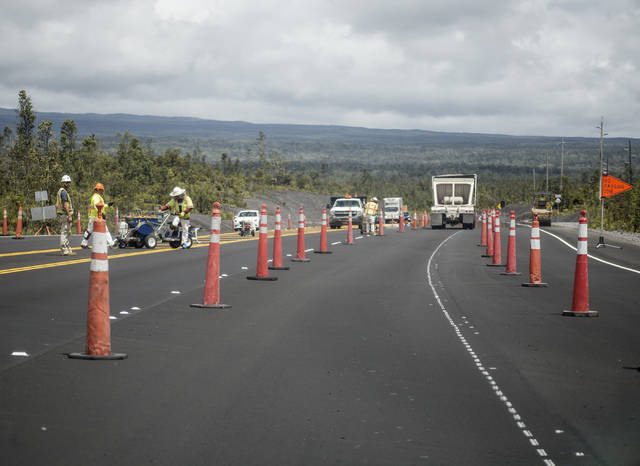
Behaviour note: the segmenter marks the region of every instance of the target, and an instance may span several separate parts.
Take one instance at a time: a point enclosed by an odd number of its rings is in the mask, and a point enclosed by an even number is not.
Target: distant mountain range
[[[224,121],[185,117],[171,117],[125,114],[79,114],[48,112],[37,112],[38,121],[51,120],[58,131],[65,118],[75,120],[80,137],[84,137],[93,134],[102,139],[112,139],[119,133],[129,132],[138,138],[181,138],[212,139],[238,141],[254,141],[260,131],[266,134],[269,140],[342,142],[371,144],[456,146],[463,145],[534,145],[557,144],[559,137],[531,136],[517,136],[498,134],[460,133],[419,130],[381,129],[331,125],[263,124],[257,124],[240,121]],[[17,113],[15,109],[0,108],[0,128],[8,126],[14,129],[17,121]],[[583,143],[597,138],[565,138],[565,140]]]
[[[37,112],[38,121],[51,120],[54,124],[54,131],[58,137],[60,126],[65,119],[75,120],[80,140],[93,133],[97,136],[106,150],[114,150],[120,135],[127,132],[144,141],[151,139],[152,146],[158,153],[173,147],[189,152],[196,150],[217,160],[224,151],[234,158],[245,160],[255,157],[254,144],[260,132],[266,134],[269,151],[276,151],[289,160],[304,164],[339,164],[351,170],[359,170],[364,166],[392,167],[421,166],[423,170],[444,170],[448,171],[483,170],[495,173],[499,168],[505,168],[507,173],[530,174],[532,167],[538,169],[550,160],[551,171],[560,173],[560,137],[518,136],[500,134],[458,133],[417,130],[381,129],[331,125],[259,124],[238,121],[223,121],[184,117],[170,117],[124,114],[81,114]],[[564,166],[565,174],[578,174],[599,166],[599,138],[566,137]],[[611,157],[611,166],[623,171],[628,138],[606,138],[607,157]],[[15,131],[18,116],[15,109],[0,108],[0,131],[7,125]],[[637,148],[640,140],[636,139],[631,142]]]

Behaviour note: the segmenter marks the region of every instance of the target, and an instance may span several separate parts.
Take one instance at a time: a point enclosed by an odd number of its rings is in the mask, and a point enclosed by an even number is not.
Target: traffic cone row
[[[268,268],[272,270],[289,270],[289,266],[283,266],[282,254],[281,235],[281,229],[282,223],[280,207],[276,206],[276,212],[275,227],[273,245],[273,253],[272,264]]]
[[[578,240],[577,247],[576,262],[574,278],[572,306],[570,311],[565,309],[561,315],[567,316],[584,317],[598,317],[598,311],[590,310],[589,305],[588,276],[588,247],[587,243],[588,233],[588,228],[586,215],[586,211],[582,210],[579,222]]]
[[[256,276],[247,276],[247,279],[252,280],[274,281],[278,279],[277,277],[269,277],[268,272],[268,254],[267,231],[267,215],[266,204],[261,204],[259,231],[258,252]]]
[[[23,239],[22,234],[22,222],[23,216],[22,205],[20,204],[19,206],[17,222],[16,231],[16,233],[13,239]]]
[[[68,357],[74,359],[124,359],[128,356],[123,353],[111,353],[109,288],[108,247],[106,235],[106,221],[100,217],[104,204],[97,204],[98,216],[94,222],[94,230],[92,236],[92,251],[90,267],[90,277],[85,353],[69,353]]]
[[[219,209],[220,203],[214,202],[211,219],[210,240],[205,276],[204,296],[202,304],[191,304],[190,307],[203,308],[228,309],[232,306],[220,303],[220,288],[219,284],[220,274],[220,244],[221,217]]]
[[[298,229],[298,237],[297,256],[291,261],[298,262],[309,262],[311,259],[306,258],[304,237],[305,227],[305,217],[302,205],[301,205],[299,210]]]

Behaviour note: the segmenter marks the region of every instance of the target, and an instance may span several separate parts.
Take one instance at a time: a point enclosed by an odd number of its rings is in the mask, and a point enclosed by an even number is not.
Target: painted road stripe
[[[427,280],[433,295],[437,302],[440,308],[442,313],[453,329],[456,335],[470,354],[479,371],[480,359],[473,350],[460,329],[460,326],[456,324],[444,305],[444,302],[437,293],[431,274],[431,267],[433,259],[443,245],[460,232],[458,232],[449,236],[439,243],[432,253],[427,262]],[[515,424],[521,432],[528,438],[530,444],[534,447],[539,447],[540,445],[531,432],[532,431],[526,429],[526,425],[521,419],[513,405],[503,393],[496,381],[490,375],[485,375],[492,389],[496,394],[500,393],[499,397],[506,407],[509,413],[514,416],[518,415],[518,419]],[[554,462],[547,458],[543,458],[546,465],[554,466]],[[541,456],[541,452],[544,452],[546,457],[546,453],[544,449],[540,448],[536,448],[536,452]]]
[[[610,262],[595,256],[588,254],[588,257],[592,259],[608,265],[628,271],[640,274],[640,270],[634,269]],[[567,246],[574,251],[577,251],[577,248],[558,236],[543,229],[539,229],[544,233],[555,238]],[[530,226],[526,224],[518,223],[522,226],[528,226],[530,229]]]

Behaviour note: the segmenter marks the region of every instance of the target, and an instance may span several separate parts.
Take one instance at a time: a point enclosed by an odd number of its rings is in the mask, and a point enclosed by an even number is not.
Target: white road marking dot
[[[123,315],[127,315],[130,313],[127,311],[120,311],[120,314]]]
[[[23,351],[15,351],[10,355],[14,356],[23,357],[28,357],[29,355],[29,354]]]
[[[242,266],[241,269],[244,270],[248,270],[248,267],[244,266]]]
[[[335,242],[331,243],[331,245],[335,245],[343,243],[340,241]]]
[[[536,439],[533,438],[529,439],[529,440],[532,446],[539,446],[539,442]]]
[[[583,457],[584,455],[584,453],[582,452],[577,452],[576,451],[575,456],[579,457]]]
[[[555,432],[556,434],[560,434],[564,433],[564,431],[559,429],[556,429]]]
[[[221,274],[221,278],[222,277],[225,278],[223,277],[228,277],[228,274],[224,273],[226,274]]]
[[[293,255],[291,254],[286,254],[286,257],[290,257]]]
[[[177,290],[173,290],[172,292],[171,290],[171,294],[181,294],[181,292]]]
[[[131,307],[130,310],[138,311],[141,309],[138,307]]]
[[[547,456],[547,454],[545,450],[543,449],[537,449],[538,454],[543,457]]]

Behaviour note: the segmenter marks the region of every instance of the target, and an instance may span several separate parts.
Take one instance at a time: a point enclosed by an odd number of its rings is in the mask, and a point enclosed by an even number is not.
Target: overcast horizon
[[[0,107],[15,108],[20,88],[31,96],[36,112],[86,113],[179,116],[263,124],[312,124],[457,132],[570,137],[598,137],[601,115],[609,137],[640,137],[640,81],[636,74],[640,67],[640,0],[615,0],[606,3],[576,0],[541,1],[407,0],[358,2],[354,0],[264,1],[191,0],[83,1],[30,0],[4,5],[0,25]]]

